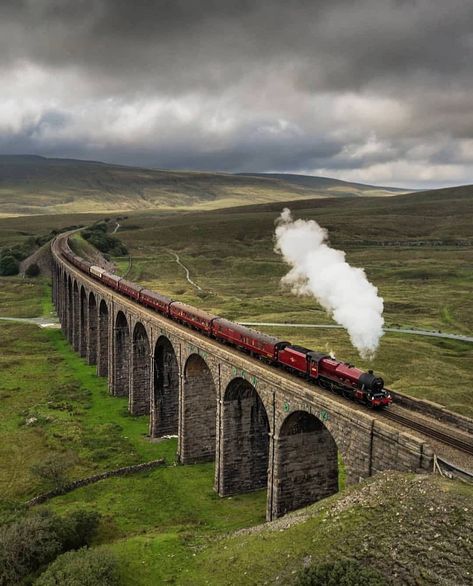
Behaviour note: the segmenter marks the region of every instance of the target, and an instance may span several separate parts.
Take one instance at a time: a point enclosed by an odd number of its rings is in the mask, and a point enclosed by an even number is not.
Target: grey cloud
[[[269,0],[256,2],[220,0],[181,1],[71,0],[22,0],[3,6],[0,44],[3,60],[18,57],[56,66],[77,66],[96,76],[112,77],[119,88],[129,86],[128,79],[140,80],[144,88],[156,87],[162,92],[189,89],[189,84],[196,84],[201,91],[232,83],[250,70],[287,64],[293,68],[297,84],[306,91],[358,88],[388,80],[427,76],[462,76],[471,83],[471,44],[473,25],[473,12],[470,0],[422,0],[409,2],[365,0],[356,3],[344,0],[274,2]]]
[[[15,79],[24,116],[0,95],[0,151],[27,151],[169,167],[259,171],[354,170],[400,162],[462,166],[461,175],[472,162],[463,143],[473,138],[472,90],[473,8],[470,0],[288,0],[284,1],[214,0],[3,0],[0,6],[0,73],[6,79],[28,63],[44,73],[46,81],[30,76],[27,90],[21,80]],[[149,121],[140,127],[126,111],[127,103],[139,113],[158,101],[182,103],[175,116],[150,107]],[[279,123],[283,129],[273,134],[270,127]],[[372,135],[380,146],[370,148]],[[2,128],[2,106],[7,114]],[[212,120],[212,108],[220,122]],[[421,148],[436,143],[437,149]],[[347,97],[340,107],[337,99]]]

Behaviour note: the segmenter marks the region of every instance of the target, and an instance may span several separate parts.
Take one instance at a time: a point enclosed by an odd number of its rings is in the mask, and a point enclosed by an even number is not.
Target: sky
[[[149,167],[237,172],[285,172],[329,176],[351,181],[405,187],[434,187],[473,183],[473,1],[467,0],[7,0],[0,0],[0,154],[30,154],[87,159]]]

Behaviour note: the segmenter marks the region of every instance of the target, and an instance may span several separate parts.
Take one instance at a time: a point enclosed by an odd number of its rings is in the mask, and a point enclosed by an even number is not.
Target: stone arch
[[[222,428],[220,434],[220,450],[219,493],[223,496],[236,493],[252,491],[267,487],[269,454],[269,440],[270,428],[268,416],[264,405],[255,387],[243,378],[235,378],[230,382],[225,391],[222,412]]]
[[[272,518],[280,516],[292,510],[308,505],[338,492],[338,450],[337,445],[332,435],[323,422],[314,415],[304,411],[295,411],[285,418],[280,428],[279,434],[275,439]]]
[[[179,455],[181,463],[192,463],[210,461],[215,458],[217,395],[213,378],[210,370],[204,359],[199,354],[191,354],[187,360],[184,369],[183,391],[182,396],[179,437],[180,441],[179,450]]]
[[[149,339],[145,328],[142,323],[138,322],[135,327],[133,333],[132,356],[132,375],[129,410],[133,415],[142,415],[149,414],[150,410],[151,374],[151,355]]]
[[[87,360],[89,364],[94,365],[97,363],[97,333],[98,327],[97,304],[95,294],[91,291],[88,298],[88,312],[87,310],[88,318],[87,343]]]
[[[60,270],[58,264],[53,255],[52,260],[52,302],[57,309],[59,305],[58,299],[59,295],[60,284]]]
[[[99,306],[98,323],[97,350],[97,372],[98,376],[108,376],[109,352],[109,310],[106,301],[102,299]]]
[[[72,280],[69,274],[67,280],[66,308],[66,337],[72,345],[73,337],[73,291]]]
[[[82,285],[80,288],[80,294],[79,317],[79,350],[80,356],[85,357],[87,354],[87,341],[88,319],[88,303],[87,294],[84,286]]]
[[[115,396],[129,396],[129,374],[130,352],[130,332],[127,319],[123,312],[119,311],[116,316],[114,334],[114,358],[113,363],[114,367],[113,382],[113,387],[112,391]]]
[[[172,345],[168,338],[164,336],[160,336],[156,343],[154,353],[154,380],[153,384],[154,394],[154,406],[151,421],[151,433],[152,437],[160,437],[164,435],[174,435],[178,433],[179,386],[179,368],[176,354]]]
[[[75,351],[79,351],[80,320],[79,317],[80,310],[79,307],[80,305],[79,290],[77,281],[74,278],[72,289],[72,313],[73,317],[72,324],[72,344]]]
[[[68,305],[68,281],[66,272],[63,269],[62,274],[62,291],[60,312],[60,316],[62,327],[67,338],[68,336],[68,327],[67,323]]]

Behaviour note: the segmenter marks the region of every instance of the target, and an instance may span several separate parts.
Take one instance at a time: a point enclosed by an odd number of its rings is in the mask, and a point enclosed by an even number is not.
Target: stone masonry
[[[197,354],[192,354],[188,359],[185,365],[181,405],[182,417],[180,423],[180,460],[183,464],[209,461],[215,459],[216,423],[217,395],[211,371],[202,357]]]
[[[149,414],[150,408],[150,375],[151,371],[150,348],[148,337],[144,326],[139,322],[135,327],[132,344],[131,359],[131,374],[132,374],[129,405],[130,411],[133,415],[145,415]]]

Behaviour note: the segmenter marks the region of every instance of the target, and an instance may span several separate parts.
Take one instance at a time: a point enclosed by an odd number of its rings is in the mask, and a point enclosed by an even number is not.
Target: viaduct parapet
[[[379,421],[368,411],[276,368],[268,366],[147,309],[97,282],[67,262],[60,253],[61,236],[52,243],[53,263],[53,298],[64,333],[76,351],[91,364],[96,364],[98,376],[107,377],[111,395],[128,397],[129,413],[149,417],[149,435],[154,438],[174,434],[178,436],[178,459],[183,465],[215,460],[215,489],[221,497],[267,488],[267,520],[272,519],[337,492],[340,463],[345,467],[347,483],[354,483],[383,470],[417,471],[431,469],[432,451],[424,442]]]

